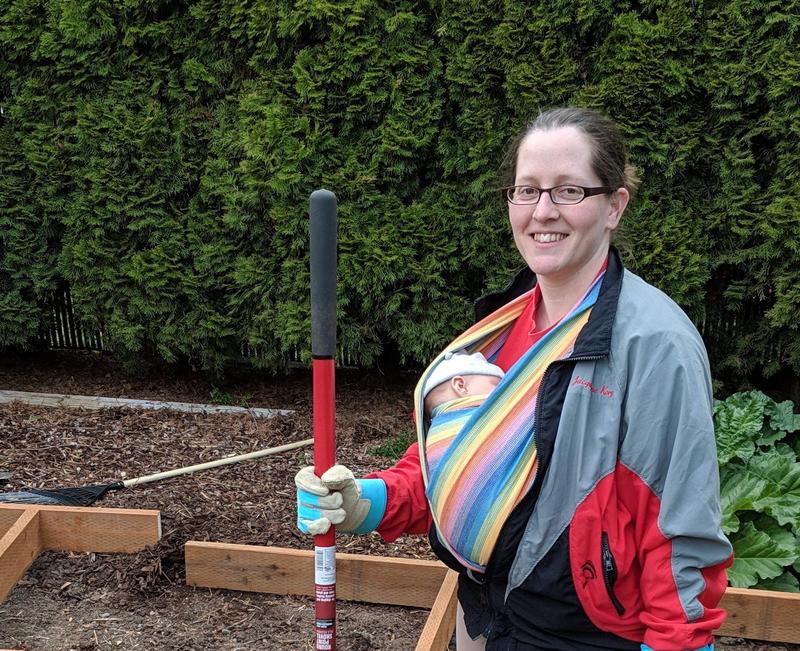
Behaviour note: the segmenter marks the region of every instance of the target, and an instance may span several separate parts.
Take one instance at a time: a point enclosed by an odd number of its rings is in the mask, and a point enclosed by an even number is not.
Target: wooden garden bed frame
[[[49,550],[83,552],[133,553],[157,543],[161,536],[160,512],[155,510],[0,504],[0,603],[4,600],[41,552]],[[431,611],[417,645],[417,651],[445,651],[455,628],[457,575],[439,562],[337,553],[337,597],[346,600],[427,608]],[[313,551],[246,545],[189,541],[185,547],[187,585],[287,595],[314,596]],[[721,601],[729,616],[718,634],[774,642],[800,643],[800,594],[746,589],[729,588]]]
[[[430,608],[431,612],[416,647],[416,651],[446,651],[455,627],[457,575],[439,562],[337,553],[336,598],[364,602]],[[246,545],[190,541],[185,545],[186,583],[193,586],[287,595],[314,596],[313,551]],[[718,635],[786,643],[800,643],[800,594],[750,589],[728,588],[721,604],[729,613],[726,621]]]
[[[6,504],[0,504],[0,603],[4,600],[42,551],[56,551],[130,553],[140,551],[158,542],[161,536],[160,512],[156,510],[146,510]]]
[[[430,609],[430,613],[416,647],[416,651],[446,651],[455,628],[457,574],[437,561],[359,555],[336,552],[336,595],[338,599]],[[296,596],[314,596],[314,551],[250,545],[189,541],[185,546],[186,580],[189,586],[237,590]]]

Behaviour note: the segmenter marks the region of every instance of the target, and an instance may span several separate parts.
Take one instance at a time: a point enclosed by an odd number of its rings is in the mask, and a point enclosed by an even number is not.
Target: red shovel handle
[[[336,247],[337,209],[336,196],[328,190],[320,189],[310,195],[310,236],[313,398],[314,454],[315,473],[320,476],[335,463],[335,373],[336,329],[336,277],[337,255]],[[315,536],[315,630],[317,651],[335,651],[335,530],[333,525],[326,534]]]

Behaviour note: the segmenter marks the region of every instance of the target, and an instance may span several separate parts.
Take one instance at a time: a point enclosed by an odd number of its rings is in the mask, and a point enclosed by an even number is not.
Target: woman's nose
[[[553,203],[549,193],[545,192],[540,195],[538,203],[534,205],[534,209],[532,214],[532,218],[541,221],[547,221],[559,217],[558,206]]]

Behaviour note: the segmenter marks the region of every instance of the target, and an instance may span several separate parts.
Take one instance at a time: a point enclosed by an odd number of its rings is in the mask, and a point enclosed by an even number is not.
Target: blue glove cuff
[[[692,651],[714,651],[714,644],[712,643],[699,648]],[[641,651],[654,651],[652,648],[645,644],[641,644]]]
[[[355,479],[361,491],[361,498],[370,501],[370,508],[368,514],[360,525],[350,533],[361,534],[372,532],[376,529],[383,517],[386,509],[387,497],[387,491],[385,482],[380,479]]]

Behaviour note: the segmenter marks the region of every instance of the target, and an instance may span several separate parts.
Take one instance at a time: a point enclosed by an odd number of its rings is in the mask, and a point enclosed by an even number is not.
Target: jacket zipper
[[[619,616],[624,615],[625,609],[614,592],[614,585],[618,577],[616,564],[611,551],[607,533],[604,530],[601,534],[601,554],[604,582],[610,599]]]
[[[481,587],[481,595],[480,599],[482,608],[490,612],[490,619],[483,631],[482,635],[487,639],[489,639],[494,628],[495,620],[495,613],[489,606],[489,589],[488,582],[485,582]]]

